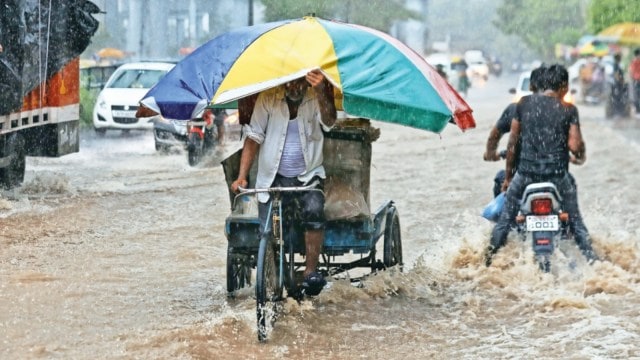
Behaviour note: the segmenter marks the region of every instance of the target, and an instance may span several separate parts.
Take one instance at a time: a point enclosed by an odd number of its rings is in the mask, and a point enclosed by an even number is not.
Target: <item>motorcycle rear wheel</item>
[[[203,139],[200,139],[197,134],[191,133],[188,138],[187,149],[188,155],[187,153],[188,161],[189,165],[193,167],[199,164],[203,158],[204,152]]]
[[[551,255],[549,254],[542,254],[540,255],[535,255],[535,259],[538,265],[540,270],[548,274],[551,270]]]

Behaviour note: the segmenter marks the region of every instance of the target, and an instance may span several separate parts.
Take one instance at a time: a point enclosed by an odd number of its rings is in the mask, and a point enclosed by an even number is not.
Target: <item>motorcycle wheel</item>
[[[195,166],[199,164],[202,159],[202,151],[203,150],[195,148],[197,149],[189,149],[188,154],[188,162],[190,166]]]
[[[201,139],[197,138],[198,134],[190,134],[188,139],[187,154],[188,158],[188,162],[190,166],[194,166],[198,165],[201,161],[203,157],[204,153],[203,146],[203,142]]]
[[[610,100],[607,100],[605,104],[605,118],[607,119],[611,119],[613,116],[613,108]]]
[[[547,255],[536,255],[535,259],[539,266],[540,270],[546,273],[550,273],[551,267],[550,255],[546,254]]]

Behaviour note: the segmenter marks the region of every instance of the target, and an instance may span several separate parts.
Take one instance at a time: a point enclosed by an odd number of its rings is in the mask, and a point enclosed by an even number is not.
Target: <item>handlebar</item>
[[[233,209],[235,209],[237,200],[241,197],[247,195],[251,195],[260,193],[279,194],[285,192],[293,192],[314,191],[318,191],[324,193],[321,189],[314,188],[319,184],[318,180],[314,180],[311,184],[305,186],[289,187],[278,187],[264,188],[250,189],[239,187],[238,189],[240,193],[235,196],[233,202]]]
[[[241,193],[236,196],[262,193],[268,193],[272,194],[284,192],[293,192],[310,191],[308,190],[315,191],[323,191],[314,187],[320,183],[316,180],[309,184],[305,186],[287,187],[281,187],[259,188],[250,189],[246,188],[238,187],[239,192]]]

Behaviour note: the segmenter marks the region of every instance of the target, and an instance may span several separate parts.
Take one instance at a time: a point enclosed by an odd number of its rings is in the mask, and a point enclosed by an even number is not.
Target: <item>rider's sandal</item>
[[[314,296],[318,295],[326,284],[327,283],[322,274],[318,272],[312,272],[306,276],[302,283],[302,287],[305,295]]]

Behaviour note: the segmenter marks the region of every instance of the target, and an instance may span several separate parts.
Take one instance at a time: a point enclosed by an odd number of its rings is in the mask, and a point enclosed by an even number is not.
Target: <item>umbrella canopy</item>
[[[581,46],[578,50],[579,55],[584,56],[594,56],[601,57],[609,54],[610,50],[609,45],[601,41],[595,40],[585,44]]]
[[[640,23],[628,22],[624,22],[613,25],[603,30],[598,34],[598,38],[610,41],[615,42],[621,45],[633,46],[640,45]]]
[[[198,48],[175,66],[140,102],[144,106],[171,119],[189,119],[195,117],[206,106],[222,106],[303,76],[310,70],[320,69],[335,88],[337,107],[350,115],[396,123],[436,132],[440,132],[451,120],[462,129],[473,128],[475,124],[471,109],[457,92],[420,56],[398,40],[384,33],[362,26],[311,17],[300,19],[281,21],[240,28],[221,35]]]

